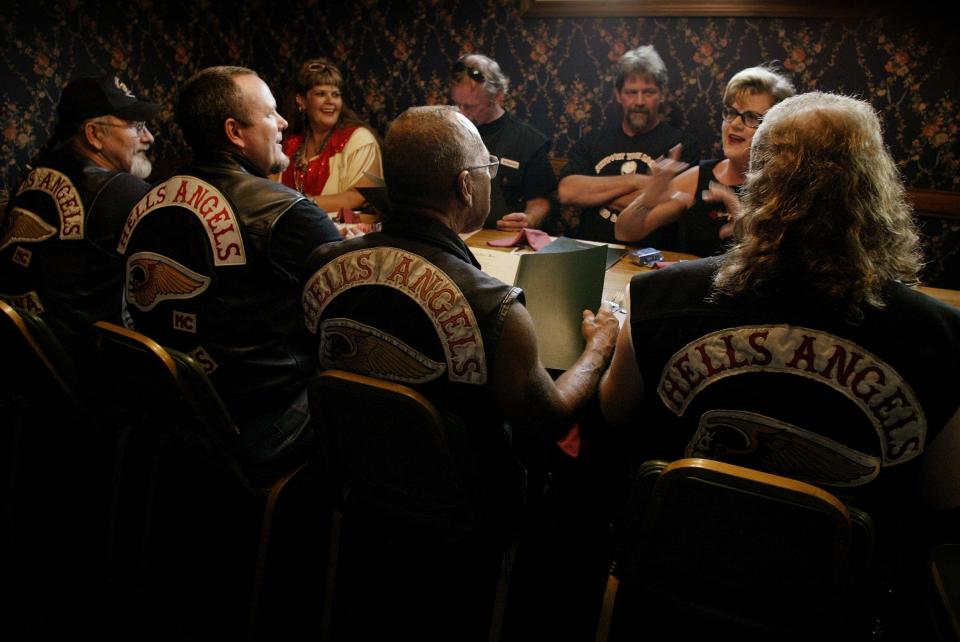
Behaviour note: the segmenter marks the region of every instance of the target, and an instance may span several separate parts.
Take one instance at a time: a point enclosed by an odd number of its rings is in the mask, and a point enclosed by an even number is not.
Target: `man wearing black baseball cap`
[[[71,347],[86,347],[80,336],[96,320],[121,321],[122,263],[116,249],[118,235],[129,211],[148,192],[151,164],[145,154],[154,140],[145,122],[157,116],[161,106],[136,97],[115,75],[75,79],[65,87],[57,107],[58,121],[54,134],[32,163],[10,203],[0,231],[0,297],[15,306],[40,314]]]

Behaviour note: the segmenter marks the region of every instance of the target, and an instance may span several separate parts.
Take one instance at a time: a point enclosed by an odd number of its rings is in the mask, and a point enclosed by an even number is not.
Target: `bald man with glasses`
[[[384,141],[384,170],[391,208],[384,216],[382,231],[319,248],[308,261],[308,279],[302,295],[306,326],[315,335],[320,369],[340,369],[401,383],[419,391],[437,407],[450,427],[451,443],[467,487],[477,488],[475,510],[451,510],[434,524],[439,533],[459,538],[484,536],[482,542],[495,550],[520,498],[518,451],[539,453],[538,447],[563,437],[591,399],[609,359],[618,325],[610,310],[583,311],[582,331],[587,345],[576,363],[554,382],[539,361],[536,334],[520,289],[481,272],[479,263],[458,234],[480,228],[490,209],[491,183],[504,161],[490,155],[473,123],[451,106],[410,108],[394,121]],[[442,594],[427,598],[408,589],[390,601],[411,610],[429,605],[430,614],[407,618],[374,617],[355,626],[388,629],[355,631],[352,638],[365,639],[474,639],[463,628],[494,590],[466,577],[460,565],[452,565],[453,578],[442,573],[428,584]],[[425,630],[397,629],[397,620],[418,621]],[[429,566],[418,564],[418,582]],[[487,579],[495,580],[497,556],[492,556],[494,571]],[[480,591],[477,599],[468,599],[469,591]]]
[[[129,211],[150,189],[145,180],[153,170],[147,152],[155,139],[146,124],[160,112],[160,105],[139,98],[116,76],[108,75],[75,79],[65,87],[57,107],[58,123],[51,139],[28,168],[3,217],[0,233],[0,297],[14,306],[40,314],[68,344],[86,345],[79,336],[96,320],[121,321],[122,263],[116,249],[118,235]]]

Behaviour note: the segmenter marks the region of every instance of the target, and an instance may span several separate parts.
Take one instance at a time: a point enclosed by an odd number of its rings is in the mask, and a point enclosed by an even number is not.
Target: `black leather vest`
[[[122,258],[115,251],[117,236],[130,209],[150,189],[147,183],[127,173],[110,171],[97,166],[65,145],[56,148],[31,171],[12,200],[0,240],[0,296],[12,305],[39,313],[68,344],[96,320],[121,321]]]
[[[889,284],[884,310],[867,309],[863,320],[855,325],[846,321],[844,311],[830,307],[797,281],[768,296],[747,295],[710,300],[712,277],[721,260],[716,258],[681,263],[663,270],[634,277],[630,287],[633,343],[646,391],[638,417],[657,430],[644,431],[648,444],[656,444],[656,458],[707,457],[777,473],[831,488],[837,495],[862,497],[912,474],[925,448],[957,409],[956,391],[960,385],[960,312],[898,283]]]
[[[420,391],[443,413],[465,429],[458,440],[456,431],[450,434],[456,450],[471,455],[460,460],[464,467],[471,466],[487,480],[486,488],[501,496],[512,492],[510,476],[514,462],[505,433],[503,419],[493,399],[490,379],[503,323],[510,306],[523,301],[522,291],[481,272],[475,258],[454,232],[430,220],[386,220],[383,231],[318,249],[307,264],[314,272],[305,285],[303,299],[307,327],[316,335],[317,356],[322,369],[339,368],[401,383]]]
[[[204,367],[237,423],[288,407],[314,369],[308,335],[302,323],[299,284],[295,276],[277,267],[271,260],[273,230],[281,217],[305,197],[301,194],[258,175],[238,158],[222,152],[207,157],[152,190],[131,210],[117,247],[126,260],[125,300],[135,327],[160,343],[193,355]]]

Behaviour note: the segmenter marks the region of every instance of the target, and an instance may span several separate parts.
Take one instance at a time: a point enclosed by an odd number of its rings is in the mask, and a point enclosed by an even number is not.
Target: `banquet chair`
[[[198,580],[211,578],[218,573],[210,568],[210,559],[219,555],[225,557],[225,575],[240,568],[239,584],[250,588],[246,596],[207,607],[219,612],[232,612],[242,601],[246,617],[229,619],[237,632],[244,627],[248,636],[256,636],[262,595],[280,499],[295,493],[294,484],[308,464],[291,465],[288,471],[266,481],[250,478],[232,451],[240,432],[200,364],[190,356],[162,346],[143,334],[103,321],[94,325],[97,347],[116,393],[132,400],[134,431],[151,433],[151,471],[142,499],[127,499],[127,510],[136,510],[141,503],[147,507],[135,520],[140,522],[138,571],[146,574],[145,583],[151,584],[148,558],[165,545],[172,548],[174,561],[194,555],[194,567],[185,569],[181,586],[168,587],[159,582],[155,590],[175,592]],[[169,573],[169,569],[155,568],[150,570]],[[186,552],[168,540],[177,540]]]
[[[960,642],[960,544],[951,542],[935,545],[931,551],[928,564],[930,583],[928,602],[933,613],[937,640],[944,642]]]
[[[638,473],[626,517],[628,522],[610,575],[597,633],[597,641],[634,639],[641,635],[653,638],[671,631],[694,637],[700,634],[740,640],[845,640],[869,624],[868,605],[863,602],[873,544],[873,525],[868,516],[820,488],[792,479],[706,459],[685,459],[673,462],[647,461]]]
[[[320,639],[387,636],[396,639],[494,639],[501,623],[506,595],[503,570],[510,543],[496,527],[485,524],[461,461],[456,454],[456,421],[443,413],[418,392],[406,386],[340,370],[322,371],[309,385],[311,411],[317,425],[336,512],[332,529]]]
[[[3,528],[11,528],[16,521],[13,514],[19,501],[26,500],[27,486],[34,487],[39,495],[50,495],[48,484],[55,484],[61,471],[55,463],[56,455],[85,440],[88,433],[83,429],[94,426],[96,421],[78,391],[78,378],[75,364],[55,334],[40,317],[28,311],[16,309],[0,299],[0,342],[3,346],[2,363],[0,370],[0,411],[3,417]]]
[[[31,626],[40,635],[39,623],[47,630],[56,624],[48,617],[50,605],[95,619],[100,604],[95,597],[109,586],[107,562],[111,537],[108,525],[115,437],[81,387],[82,375],[77,362],[42,318],[28,311],[13,308],[0,300],[0,474],[0,542],[0,589],[6,597],[9,628]]]

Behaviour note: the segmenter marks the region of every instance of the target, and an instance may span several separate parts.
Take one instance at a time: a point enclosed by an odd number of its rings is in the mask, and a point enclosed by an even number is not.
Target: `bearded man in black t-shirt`
[[[695,163],[700,160],[701,147],[697,139],[663,121],[661,107],[668,80],[665,65],[653,46],[647,45],[627,52],[619,59],[616,80],[615,99],[622,109],[621,122],[609,122],[599,130],[578,141],[570,151],[569,161],[562,171],[559,186],[559,199],[562,204],[581,207],[580,223],[573,235],[585,239],[615,243],[614,226],[618,212],[628,205],[643,189],[649,169],[658,158],[669,154],[686,163]],[[670,249],[676,238],[676,225],[669,225],[644,238],[644,244]]]

